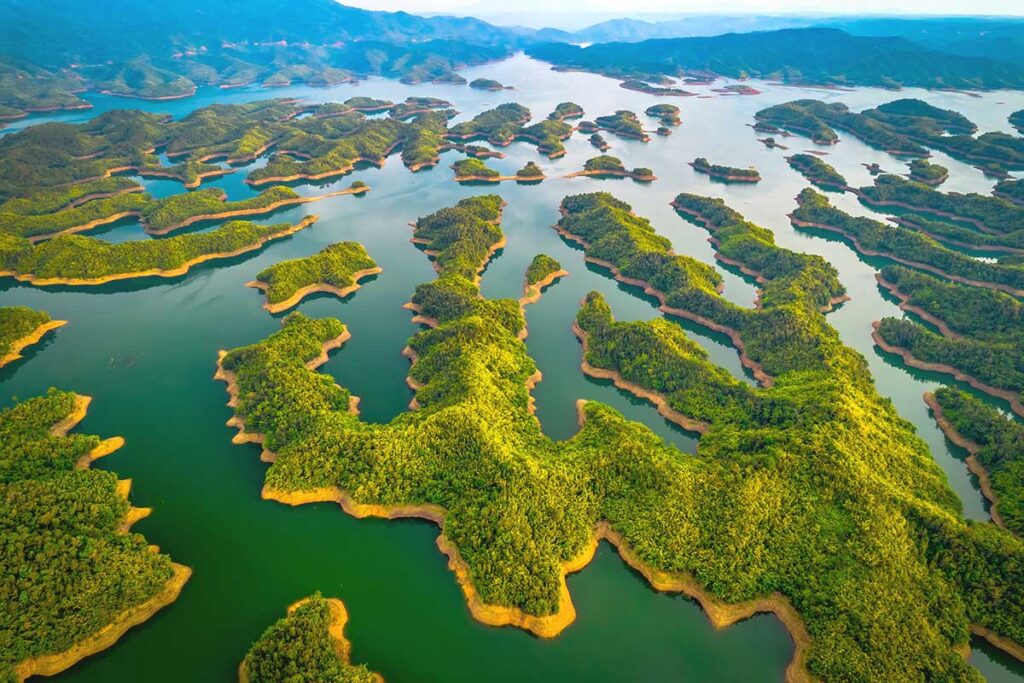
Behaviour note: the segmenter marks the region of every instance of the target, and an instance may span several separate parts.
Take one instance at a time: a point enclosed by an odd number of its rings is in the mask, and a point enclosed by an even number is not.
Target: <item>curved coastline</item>
[[[879,321],[874,321],[872,325],[872,332],[871,337],[875,344],[884,351],[900,356],[907,365],[920,369],[951,375],[957,380],[964,382],[977,389],[994,397],[1007,401],[1013,411],[1024,418],[1024,404],[1021,399],[1021,393],[994,387],[984,383],[970,375],[965,374],[953,366],[923,361],[915,357],[909,349],[889,344],[878,334]]]
[[[840,228],[828,224],[804,221],[791,214],[787,214],[794,227],[819,229],[835,233],[850,241],[857,252],[863,255],[881,257],[908,266],[933,273],[952,281],[968,285],[1001,291],[1017,297],[1024,297],[1024,290],[996,283],[975,280],[951,274],[932,265],[906,259],[887,252],[880,252],[864,248],[856,238]]]
[[[379,168],[385,164],[387,159],[401,143],[395,142],[377,158],[359,156],[350,160],[347,166],[330,170],[317,174],[298,173],[287,176],[269,176],[256,179],[246,178],[244,182],[249,185],[255,187],[262,185],[274,183],[286,183],[301,180],[320,180],[331,177],[346,175],[354,170],[357,163],[371,163]]]
[[[919,225],[902,217],[897,216],[889,219],[899,225],[914,230],[923,234],[940,243],[950,245],[972,251],[979,251],[1014,254],[1024,254],[1024,248],[999,245],[977,245],[968,243],[953,239],[947,236],[933,233],[926,230]]]
[[[713,331],[724,334],[729,337],[739,356],[742,365],[750,370],[757,382],[765,388],[774,385],[774,378],[764,371],[762,365],[748,356],[743,342],[737,330],[718,323],[683,309],[674,308],[667,305],[665,295],[651,286],[648,282],[624,276],[614,264],[593,257],[585,256],[585,260],[608,269],[612,274],[614,279],[626,284],[642,288],[644,293],[657,299],[660,304],[657,308],[665,313],[690,320]],[[565,231],[557,224],[552,226],[561,236],[586,248],[588,244],[580,238]],[[718,291],[720,293],[722,288],[720,284]]]
[[[879,273],[875,272],[875,278],[878,285],[900,300],[898,307],[902,310],[913,313],[930,323],[940,330],[943,336],[952,339],[962,339],[964,336],[956,332],[949,327],[947,323],[931,314],[925,310],[915,305],[909,303],[910,296],[898,288],[898,285],[887,280]]]
[[[12,669],[16,680],[21,681],[32,676],[52,676],[64,671],[90,655],[96,654],[112,646],[131,628],[143,623],[164,607],[174,602],[193,572],[190,567],[171,562],[172,576],[161,590],[142,603],[121,613],[116,619],[62,652],[31,657],[16,664]],[[52,427],[50,431],[56,436],[64,436],[84,418],[91,400],[90,396],[76,395],[72,413]],[[115,451],[123,445],[124,441],[122,437],[113,437],[102,441],[96,448],[81,457],[76,463],[76,467],[85,469],[94,461]],[[130,507],[119,528],[119,533],[128,533],[132,524],[148,515],[150,509]],[[118,491],[126,500],[130,489],[131,480],[119,480]],[[154,553],[158,551],[157,546],[149,546]]]
[[[691,418],[671,408],[664,396],[625,379],[619,372],[593,366],[587,361],[588,339],[586,332],[574,321],[571,327],[573,332],[582,345],[582,354],[580,369],[584,374],[594,378],[611,380],[616,387],[648,401],[655,406],[659,414],[667,420],[687,431],[702,434],[710,427],[709,423]]]
[[[68,323],[64,320],[51,320],[44,323],[28,334],[11,342],[10,346],[6,354],[0,357],[0,368],[22,357],[20,352],[28,347],[37,343],[49,332]]]
[[[169,270],[159,269],[116,274],[95,278],[39,278],[31,274],[22,274],[11,271],[0,271],[0,277],[12,277],[16,280],[30,283],[37,286],[63,285],[72,286],[93,286],[121,280],[149,277],[171,278],[186,274],[192,267],[207,261],[229,258],[257,250],[269,242],[288,236],[315,223],[319,216],[311,215],[279,232],[261,237],[258,241],[230,252],[207,254],[191,259],[180,266]]]
[[[361,287],[360,280],[371,275],[382,273],[382,268],[376,267],[356,271],[352,274],[353,284],[343,288],[324,283],[315,283],[301,288],[288,298],[280,302],[272,303],[268,301],[263,304],[263,308],[273,314],[287,310],[299,304],[305,297],[315,293],[329,293],[341,298],[356,291]],[[245,286],[258,289],[265,293],[269,287],[268,283],[258,280],[249,281]]]
[[[518,299],[521,307],[537,302],[541,297],[543,290],[561,278],[569,275],[568,270],[560,269],[551,273],[540,280],[532,284],[524,282],[524,288],[523,295]]]
[[[581,170],[562,176],[564,178],[587,177],[624,177],[643,182],[651,182],[658,179],[656,175],[642,175],[636,174],[630,171],[608,170]]]
[[[981,449],[980,445],[964,436],[953,426],[945,416],[942,408],[932,392],[924,392],[923,400],[931,411],[936,423],[947,439],[968,452],[968,456],[965,461],[970,472],[978,478],[980,488],[984,496],[990,501],[991,505],[989,512],[993,522],[1002,528],[1006,528],[1004,521],[998,511],[999,497],[992,488],[989,474],[982,464],[977,459],[977,454]]]
[[[454,545],[444,534],[446,509],[433,504],[388,505],[359,503],[337,486],[290,491],[280,491],[264,485],[261,498],[293,506],[322,502],[337,503],[346,514],[359,518],[374,517],[388,519],[417,518],[436,523],[441,529],[436,545],[449,559],[449,565],[463,593],[472,616],[482,623],[492,626],[515,626],[542,638],[554,638],[575,621],[576,614],[566,582],[566,575],[582,570],[592,560],[601,539],[609,541],[627,564],[643,575],[654,589],[661,592],[681,592],[698,601],[714,627],[720,629],[760,612],[773,612],[784,625],[795,644],[794,655],[786,671],[786,680],[794,683],[813,680],[806,668],[806,652],[811,641],[802,620],[784,596],[775,594],[740,603],[730,604],[719,601],[688,575],[662,572],[643,563],[619,533],[606,521],[597,522],[589,543],[577,556],[562,562],[559,574],[559,609],[551,615],[535,616],[516,608],[485,603],[473,585],[469,568]],[[223,369],[221,362],[225,352],[221,352],[215,378],[226,382],[230,406],[237,405],[238,388],[233,374]],[[310,369],[318,367],[325,359],[329,341],[320,357],[307,364]],[[585,400],[577,401],[578,421],[583,424]],[[233,417],[227,424],[244,431],[244,422]],[[243,442],[255,440],[255,435],[248,434]]]
[[[349,195],[361,195],[372,190],[368,185],[355,188],[347,188],[320,195],[306,196],[299,196],[280,200],[265,206],[206,214],[195,215],[173,224],[158,229],[144,228],[147,234],[161,236],[199,222],[216,221],[232,218],[262,216],[272,213],[281,208],[311,203],[338,196]],[[222,201],[226,200],[227,196],[223,195]]]
[[[350,655],[351,645],[344,634],[344,628],[348,620],[348,612],[343,602],[336,598],[325,598],[328,605],[330,617],[328,624],[328,633],[334,644],[335,651],[339,659],[348,663]],[[244,657],[238,668],[239,683],[249,683],[249,677]],[[290,615],[309,600],[309,598],[303,598],[288,606],[286,614]],[[384,679],[379,673],[372,673],[376,683],[384,683]]]

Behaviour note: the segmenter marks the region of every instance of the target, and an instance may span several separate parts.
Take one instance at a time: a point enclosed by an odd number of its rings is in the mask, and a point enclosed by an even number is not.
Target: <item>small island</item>
[[[285,681],[295,681],[351,683],[383,683],[383,677],[364,666],[350,663],[350,645],[344,635],[348,614],[343,602],[334,598],[326,599],[318,593],[289,606],[286,616],[270,626],[250,648],[239,668],[239,683],[281,683]]]
[[[767,148],[772,149],[788,150],[788,147],[778,143],[774,137],[769,136],[765,138],[759,138],[758,141],[765,145]]]
[[[52,320],[48,313],[21,306],[0,307],[0,368],[20,358],[22,350],[40,342],[47,333],[66,324],[64,320]]]
[[[880,166],[877,162],[873,162],[869,163],[862,163],[863,167],[868,170],[869,174],[873,176],[877,176],[886,173]]]
[[[579,105],[573,102],[566,101],[559,103],[551,114],[549,114],[549,118],[563,121],[573,119],[582,118],[585,114],[583,108]]]
[[[568,275],[559,262],[546,254],[538,254],[532,260],[526,272],[524,283],[524,293],[519,302],[523,305],[535,302],[540,298],[543,289],[550,285],[560,278]]]
[[[679,88],[667,86],[657,86],[643,80],[637,79],[630,79],[621,82],[619,87],[648,94],[660,96],[677,96],[682,97],[693,96],[695,93]]]
[[[506,86],[496,80],[484,78],[477,78],[469,82],[469,87],[475,89],[491,91],[510,90],[515,89],[511,86]]]
[[[932,163],[925,159],[915,159],[908,163],[909,169],[908,177],[913,181],[918,182],[934,187],[942,184],[949,176],[949,172],[947,168],[938,164]]]
[[[509,176],[503,176],[497,171],[487,166],[484,162],[477,158],[472,157],[454,162],[451,167],[455,171],[455,175],[454,179],[458,182],[498,182],[503,179],[507,179]]]
[[[356,242],[341,242],[330,245],[313,256],[280,262],[261,271],[255,280],[245,285],[262,290],[266,295],[265,309],[273,314],[295,307],[305,297],[314,293],[330,293],[342,299],[359,288],[361,279],[383,272],[367,253],[362,245]]]
[[[635,113],[627,110],[618,110],[613,115],[601,116],[594,121],[599,129],[610,131],[623,138],[639,140],[646,143],[651,139],[643,129],[640,122]]]
[[[580,121],[577,125],[577,130],[585,134],[597,133],[599,130],[599,126],[595,122],[591,121]]]
[[[531,183],[543,181],[547,177],[541,168],[534,161],[528,161],[523,168],[519,169],[516,174],[517,181],[521,183]]]
[[[626,169],[619,158],[613,156],[603,155],[589,159],[585,162],[584,169],[567,175],[566,178],[587,176],[601,178],[626,177],[642,182],[650,182],[657,179],[649,168],[637,167],[630,171]]]
[[[823,189],[835,191],[845,191],[848,185],[846,178],[832,166],[818,157],[810,154],[799,153],[785,158],[792,168],[800,173],[810,182]]]
[[[404,102],[389,106],[389,115],[396,120],[406,120],[432,111],[448,109],[452,107],[452,102],[438,98],[421,96],[408,97]]]
[[[681,120],[679,116],[680,108],[675,105],[662,103],[650,106],[644,112],[649,116],[659,118],[663,126],[677,126],[681,124]]]
[[[599,150],[604,152],[611,148],[609,144],[606,140],[600,133],[596,132],[589,137],[590,144]]]
[[[728,182],[756,183],[761,181],[761,177],[756,169],[752,167],[745,169],[714,164],[710,164],[706,158],[698,157],[688,164],[699,172],[710,176],[716,179]]]

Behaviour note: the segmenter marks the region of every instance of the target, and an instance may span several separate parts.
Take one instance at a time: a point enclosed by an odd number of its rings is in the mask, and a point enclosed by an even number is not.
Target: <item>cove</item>
[[[761,96],[681,100],[681,127],[646,144],[605,135],[626,166],[649,166],[660,179],[646,186],[628,180],[560,179],[595,154],[584,136],[573,135],[561,160],[542,159],[533,148],[516,142],[487,164],[506,174],[535,159],[550,178],[538,186],[462,187],[451,181],[450,152],[437,168],[411,175],[396,158],[325,185],[339,189],[360,178],[374,188],[366,197],[339,197],[277,213],[270,222],[294,222],[315,211],[319,223],[254,255],[200,267],[182,278],[81,289],[37,288],[0,281],[3,305],[26,304],[70,323],[0,373],[0,403],[41,393],[51,384],[95,397],[82,432],[124,435],[126,447],[98,465],[133,479],[133,503],[155,508],[136,528],[195,572],[179,601],[110,649],[67,672],[61,679],[91,681],[133,676],[151,680],[231,680],[246,647],[293,601],[317,590],[344,600],[352,616],[347,630],[356,662],[369,662],[389,680],[523,680],[543,671],[558,679],[780,680],[793,646],[777,619],[761,616],[716,633],[694,602],[652,591],[604,544],[592,565],[568,579],[579,619],[557,639],[543,642],[517,630],[488,628],[473,621],[434,541],[436,528],[425,523],[351,519],[329,504],[292,509],[258,499],[264,468],[256,447],[231,446],[223,387],[212,380],[216,351],[257,341],[277,328],[280,319],[264,312],[262,295],[243,286],[264,268],[281,260],[311,255],[334,241],[359,240],[384,271],[344,302],[328,296],[309,297],[298,308],[310,316],[335,315],[348,325],[354,337],[323,368],[360,397],[364,417],[382,423],[404,409],[411,396],[404,382],[409,362],[398,354],[416,327],[402,307],[416,284],[433,278],[429,263],[411,243],[408,221],[474,194],[497,191],[509,203],[502,223],[509,243],[483,274],[486,296],[520,296],[524,269],[537,252],[549,253],[570,273],[527,310],[529,348],[545,377],[535,390],[539,418],[550,437],[564,438],[575,432],[575,399],[597,399],[648,425],[683,451],[694,452],[694,437],[666,423],[650,405],[579,373],[580,348],[569,328],[581,298],[593,288],[603,293],[619,320],[660,316],[652,301],[584,263],[581,253],[550,229],[565,194],[603,189],[629,202],[682,252],[715,264],[706,231],[679,218],[668,204],[679,191],[721,196],[736,210],[773,231],[780,246],[822,255],[836,266],[853,299],[828,316],[847,343],[866,356],[880,389],[919,429],[972,518],[986,519],[984,503],[958,452],[947,445],[920,398],[944,379],[912,370],[873,349],[870,321],[901,312],[876,288],[874,270],[845,244],[796,232],[785,218],[805,181],[784,163],[785,152],[763,148],[747,125],[759,108],[803,96],[837,99],[859,109],[896,97],[880,90],[809,92],[757,84]],[[447,85],[406,86],[376,78],[355,87],[203,90],[193,99],[150,103],[95,96],[96,110],[70,114],[84,120],[107,108],[138,106],[179,116],[205,104],[294,95],[329,101],[357,94],[398,100],[425,93],[454,101],[462,120],[504,101],[520,101],[540,119],[566,98],[580,103],[591,118],[628,107],[653,129],[657,121],[641,113],[660,98],[618,88],[617,82],[594,75],[552,72],[542,63],[518,57],[465,72],[493,78],[518,89],[494,93]],[[1022,93],[994,93],[980,97],[915,91],[907,95],[960,111],[986,129],[1007,128],[1005,114],[1024,106]],[[862,162],[878,161],[886,170],[903,171],[896,160],[845,135],[826,158],[856,186],[870,182]],[[698,155],[739,167],[755,164],[765,179],[755,187],[714,184],[684,164]],[[977,646],[971,660],[991,680],[1020,680],[1021,667]],[[734,348],[701,330],[685,327],[715,362],[744,377]],[[953,175],[944,190],[988,192],[993,184],[973,168],[940,158]],[[755,297],[750,278],[721,266],[727,298],[748,306]],[[244,199],[244,168],[203,186],[223,187],[231,199]],[[849,196],[835,200],[845,211],[876,216]],[[790,138],[791,150],[812,147],[808,140]],[[300,193],[330,191],[307,184]],[[173,181],[163,192],[182,191]]]

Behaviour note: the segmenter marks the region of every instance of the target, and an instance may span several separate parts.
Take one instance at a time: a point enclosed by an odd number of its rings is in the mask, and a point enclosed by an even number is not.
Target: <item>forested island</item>
[[[662,124],[666,126],[677,126],[682,123],[679,116],[680,108],[675,105],[662,103],[648,107],[644,112],[649,116],[659,118]]]
[[[318,217],[309,216],[295,224],[277,224],[265,225],[244,221],[231,221],[209,232],[186,234],[165,239],[132,241],[114,244],[95,238],[79,235],[60,236],[37,245],[31,244],[27,239],[0,232],[0,277],[7,276],[39,286],[54,285],[96,285],[119,280],[152,277],[174,277],[185,274],[193,266],[210,260],[225,259],[257,250],[268,242],[288,236],[313,224]]]
[[[961,252],[945,247],[926,235],[906,225],[885,223],[868,218],[852,216],[834,207],[825,196],[807,187],[797,198],[798,207],[791,215],[793,225],[799,228],[830,231],[839,234],[851,242],[857,251],[868,256],[882,256],[899,263],[931,272],[953,281],[1001,291],[1018,296],[1024,296],[1024,266],[1009,262],[988,262],[975,259]]]
[[[496,80],[485,78],[477,78],[469,82],[469,88],[491,91],[510,90],[515,89],[510,86],[506,86]]]
[[[175,600],[192,572],[155,549],[140,535],[130,531],[131,525],[151,511],[132,507],[128,501],[130,480],[119,480],[113,472],[90,469],[88,464],[117,450],[124,441],[119,437],[102,440],[96,436],[67,433],[85,417],[90,398],[52,388],[46,395],[27,399],[0,411],[0,520],[0,565],[7,568],[0,580],[0,675],[17,682],[33,675],[53,675],[114,644],[129,628],[138,625]]]
[[[279,683],[283,681],[317,681],[341,683],[383,683],[383,678],[364,665],[353,665],[349,659],[350,646],[343,633],[349,616],[341,600],[322,597],[319,593],[288,606],[287,615],[269,627],[250,648],[239,668],[239,683]]]
[[[877,177],[873,186],[861,188],[855,191],[861,201],[873,208],[884,208],[893,207],[966,224],[984,233],[1000,235],[1010,234],[1019,231],[1024,223],[1024,207],[1002,198],[974,193],[944,193],[919,183],[913,182],[895,175],[884,174]]]
[[[989,132],[974,136],[978,126],[957,112],[936,107],[918,99],[899,99],[858,113],[850,110],[845,104],[806,99],[772,106],[757,112],[755,119],[760,123],[808,136],[818,144],[831,144],[838,141],[837,129],[851,133],[868,145],[898,156],[924,158],[930,155],[929,149],[937,149],[959,160],[984,167],[994,164],[1000,168],[1024,170],[1024,140],[1001,132]],[[922,176],[932,182],[943,175],[936,170]]]
[[[524,293],[520,301],[523,305],[539,300],[543,290],[560,278],[568,275],[559,262],[546,254],[538,254],[533,259],[527,269],[524,281]]]
[[[753,183],[760,182],[761,177],[758,171],[752,167],[745,169],[714,164],[712,164],[705,158],[699,157],[688,163],[694,170],[720,180],[731,182]]]
[[[607,155],[603,155],[586,160],[584,169],[567,175],[569,178],[573,177],[588,176],[601,178],[610,177],[626,177],[643,182],[650,182],[657,179],[652,170],[644,167],[637,167],[631,170],[627,170],[619,158]]]
[[[842,192],[846,190],[847,184],[845,177],[829,164],[818,157],[810,154],[799,153],[785,158],[792,168],[800,173],[810,182],[822,189]]]
[[[942,184],[949,177],[949,172],[947,168],[941,165],[929,162],[924,159],[914,159],[909,164],[909,174],[908,176],[910,180],[934,187]]]
[[[513,624],[550,637],[572,623],[573,611],[563,576],[587,564],[600,537],[612,541],[626,561],[660,589],[695,595],[720,627],[762,610],[777,613],[797,642],[790,675],[836,678],[968,677],[971,672],[961,654],[970,630],[1024,641],[1018,580],[1024,544],[998,527],[963,522],[955,495],[924,444],[876,391],[861,355],[844,346],[819,310],[845,294],[832,268],[820,258],[779,249],[768,231],[749,223],[718,200],[680,194],[674,206],[709,228],[723,254],[764,278],[760,309],[741,309],[716,293],[722,280],[712,268],[689,257],[672,255],[669,242],[621,201],[599,193],[566,197],[558,230],[622,279],[659,295],[667,311],[732,333],[746,359],[757,367],[764,388],[752,388],[711,364],[679,327],[662,322],[617,324],[599,295],[589,295],[576,321],[587,342],[587,360],[667,399],[679,413],[706,423],[698,458],[681,457],[646,428],[595,402],[580,402],[581,432],[565,442],[550,442],[530,413],[529,388],[540,378],[519,337],[524,323],[517,301],[480,298],[476,275],[501,243],[500,197],[475,197],[417,220],[415,234],[437,261],[439,277],[418,287],[412,302],[429,328],[409,339],[410,383],[417,393],[412,409],[384,425],[368,424],[348,412],[349,392],[311,370],[324,348],[347,334],[341,322],[292,314],[269,339],[222,355],[218,376],[228,383],[235,426],[260,439],[271,455],[263,496],[291,504],[334,500],[353,516],[423,516],[442,525],[438,545],[448,556],[474,616],[488,624]]]
[[[627,110],[617,110],[614,114],[596,117],[595,122],[596,126],[600,129],[612,132],[623,138],[639,140],[643,142],[648,142],[650,138],[643,129],[639,120],[634,112]]]
[[[274,314],[293,307],[310,294],[324,292],[343,298],[360,288],[360,279],[382,272],[360,243],[354,242],[340,242],[331,245],[312,256],[284,261],[273,265],[260,272],[253,281],[246,284],[264,292],[267,300],[263,307]]]
[[[549,114],[549,118],[565,121],[566,120],[581,118],[585,115],[583,108],[579,105],[573,102],[566,101],[558,104],[553,112]]]
[[[0,307],[0,368],[20,358],[22,350],[39,342],[47,333],[64,325],[67,321],[52,319],[49,314],[44,311],[39,311],[23,306]]]
[[[1024,316],[1020,301],[1004,293],[947,281],[905,268],[887,267],[878,274],[879,283],[902,301],[901,307],[917,314],[940,333],[908,319],[884,318],[876,324],[874,338],[883,349],[900,355],[911,365],[949,374],[1009,403],[1013,410],[1024,416],[1024,404],[1021,400],[1024,384]]]

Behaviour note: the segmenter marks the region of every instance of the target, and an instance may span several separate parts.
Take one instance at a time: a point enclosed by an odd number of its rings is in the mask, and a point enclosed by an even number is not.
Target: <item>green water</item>
[[[716,632],[693,601],[655,593],[605,545],[588,568],[568,579],[579,619],[555,640],[540,640],[514,628],[489,628],[473,621],[443,556],[435,547],[436,526],[416,521],[355,520],[328,504],[291,508],[259,499],[264,469],[255,446],[232,446],[223,384],[212,381],[216,351],[260,340],[280,324],[261,308],[262,295],[242,285],[262,269],[282,259],[308,255],[337,240],[359,240],[385,270],[344,302],[328,296],[307,299],[300,309],[313,316],[335,315],[349,325],[353,338],[322,368],[360,397],[364,419],[384,422],[405,409],[411,395],[404,382],[409,362],[398,354],[416,328],[403,308],[416,284],[435,277],[427,258],[409,242],[409,221],[466,196],[496,190],[509,202],[502,222],[509,244],[488,267],[482,285],[485,296],[520,296],[523,270],[541,250],[557,258],[570,273],[527,310],[529,349],[545,376],[536,389],[538,416],[549,436],[565,439],[575,431],[575,399],[604,400],[690,453],[697,447],[694,437],[665,422],[650,405],[579,373],[580,349],[569,328],[580,300],[591,289],[602,291],[619,319],[648,319],[659,314],[649,298],[614,281],[551,231],[563,195],[605,188],[630,203],[683,253],[714,263],[706,232],[680,219],[667,204],[680,190],[724,197],[733,208],[774,231],[780,245],[823,255],[836,266],[853,299],[828,316],[847,342],[866,356],[882,392],[918,427],[972,518],[988,518],[978,486],[928,415],[920,395],[946,378],[908,370],[872,347],[870,322],[901,311],[877,287],[872,276],[882,261],[861,259],[844,243],[794,231],[785,216],[805,182],[782,158],[811,144],[789,137],[790,152],[765,149],[747,125],[764,105],[810,96],[868,107],[893,98],[893,93],[867,89],[851,93],[765,86],[763,96],[677,99],[684,123],[670,136],[643,144],[605,135],[626,166],[650,166],[661,179],[647,186],[627,180],[560,179],[597,153],[581,135],[567,141],[568,155],[554,162],[539,158],[533,147],[516,143],[488,164],[507,174],[534,158],[552,179],[536,186],[462,187],[451,181],[451,152],[438,168],[411,175],[394,156],[382,169],[367,168],[326,187],[344,187],[358,177],[374,188],[366,197],[343,196],[284,211],[267,220],[294,221],[311,212],[322,217],[314,226],[252,255],[200,267],[181,278],[81,289],[31,287],[0,280],[0,303],[39,307],[71,322],[0,373],[0,405],[58,386],[95,397],[81,431],[127,438],[124,449],[97,464],[134,480],[132,502],[155,510],[134,528],[195,572],[178,601],[107,651],[76,666],[62,680],[231,680],[247,647],[292,601],[318,590],[348,605],[353,656],[393,681],[468,680],[580,679],[599,680],[778,681],[792,654],[792,642],[776,618],[764,615]],[[385,79],[327,89],[205,89],[189,100],[153,103],[94,96],[95,110],[29,119],[78,121],[110,108],[135,107],[181,116],[202,105],[288,95],[335,102],[357,94],[399,100],[414,94],[449,98],[466,117],[505,101],[520,101],[542,118],[564,99],[584,105],[588,119],[624,107],[641,113],[658,98],[618,88],[617,82],[588,74],[555,74],[542,64],[520,57],[464,72],[514,85],[519,90],[489,93],[458,86],[404,86]],[[1024,106],[1024,93],[992,93],[983,97],[914,91],[906,94],[964,112],[985,130],[1009,130],[1005,115]],[[861,162],[878,161],[886,170],[903,172],[902,163],[845,135],[827,159],[855,185],[871,182]],[[722,185],[692,171],[685,163],[698,155],[731,166],[757,165],[765,180],[756,186]],[[977,642],[971,659],[990,680],[1022,680],[1024,668]],[[728,341],[681,322],[717,363],[749,381]],[[937,154],[953,175],[944,189],[988,192],[993,183],[969,166]],[[720,267],[730,300],[749,305],[756,293],[748,278]],[[251,195],[242,169],[208,184],[238,200]],[[107,239],[139,239],[139,226],[129,221],[104,232]],[[158,196],[182,190],[176,182],[145,181]],[[873,215],[848,196],[832,195],[843,209]],[[323,187],[303,186],[303,194],[320,193]]]

